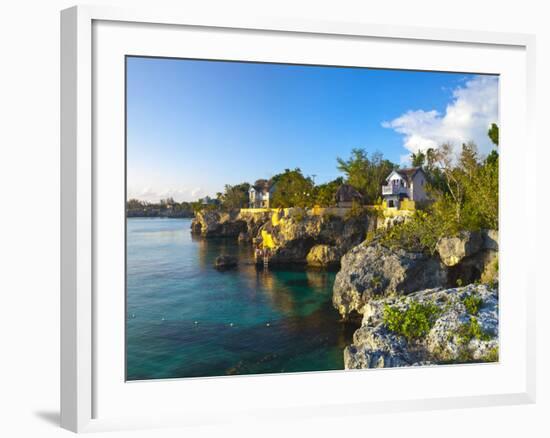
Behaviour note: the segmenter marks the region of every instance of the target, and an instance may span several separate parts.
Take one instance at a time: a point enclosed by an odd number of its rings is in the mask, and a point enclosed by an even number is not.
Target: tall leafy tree
[[[300,168],[296,168],[293,170],[287,169],[282,173],[274,176],[272,180],[275,185],[272,205],[277,208],[296,207],[310,207],[314,205],[315,201],[315,197],[314,184],[312,178],[304,176]]]
[[[328,207],[334,205],[335,201],[335,195],[338,189],[343,183],[343,177],[338,178],[325,184],[321,184],[315,187],[315,202],[320,206],[324,207]]]
[[[353,149],[351,156],[348,160],[337,158],[338,165],[338,169],[346,175],[346,182],[356,188],[364,197],[364,202],[373,204],[380,195],[380,189],[389,173],[398,166],[393,163],[383,158],[383,156],[380,152],[376,152],[370,155],[363,149]]]
[[[218,198],[221,202],[223,208],[227,210],[245,208],[248,204],[248,192],[251,184],[246,183],[242,183],[237,185],[225,185],[224,191],[223,195],[222,193],[218,194]]]
[[[426,161],[426,154],[420,150],[416,153],[411,153],[411,163],[413,167],[422,167],[425,165]]]

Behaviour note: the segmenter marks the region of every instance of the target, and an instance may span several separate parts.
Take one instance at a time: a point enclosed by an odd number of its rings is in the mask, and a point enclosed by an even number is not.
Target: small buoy
[[[266,323],[266,326],[269,327],[270,325],[270,323]]]
[[[234,324],[232,323],[229,324],[232,328]]]
[[[134,318],[135,318],[135,314],[132,314],[131,317]]]

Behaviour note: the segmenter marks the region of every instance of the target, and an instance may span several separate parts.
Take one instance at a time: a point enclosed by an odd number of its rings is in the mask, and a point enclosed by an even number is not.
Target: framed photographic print
[[[75,431],[195,424],[251,417],[317,415],[533,402],[534,398],[534,299],[533,242],[534,219],[523,214],[537,205],[525,152],[535,150],[532,134],[534,41],[532,36],[305,21],[186,15],[77,6],[62,13],[62,426]]]

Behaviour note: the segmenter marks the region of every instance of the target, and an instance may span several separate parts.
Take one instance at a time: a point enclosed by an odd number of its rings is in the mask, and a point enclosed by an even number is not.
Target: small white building
[[[426,186],[426,174],[420,166],[414,168],[396,169],[391,172],[386,179],[385,183],[382,187],[382,196],[388,208],[395,208],[399,209],[401,201],[405,199],[417,202],[427,201]]]
[[[267,180],[262,179],[255,182],[255,184],[250,187],[249,192],[249,208],[270,208],[270,203],[272,199],[275,188],[275,184]]]

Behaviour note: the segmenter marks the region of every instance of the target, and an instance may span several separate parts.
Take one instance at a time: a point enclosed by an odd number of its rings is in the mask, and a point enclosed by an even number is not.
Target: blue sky
[[[188,201],[223,190],[224,185],[267,178],[288,168],[300,167],[306,175],[315,175],[316,182],[325,182],[340,176],[336,166],[336,157],[347,158],[353,148],[363,148],[370,152],[381,151],[389,160],[404,164],[409,153],[443,141],[472,140],[484,143],[483,133],[489,120],[497,117],[498,99],[496,78],[462,74],[249,63],[130,57],[127,61],[127,144],[128,196],[153,201],[168,196]]]

